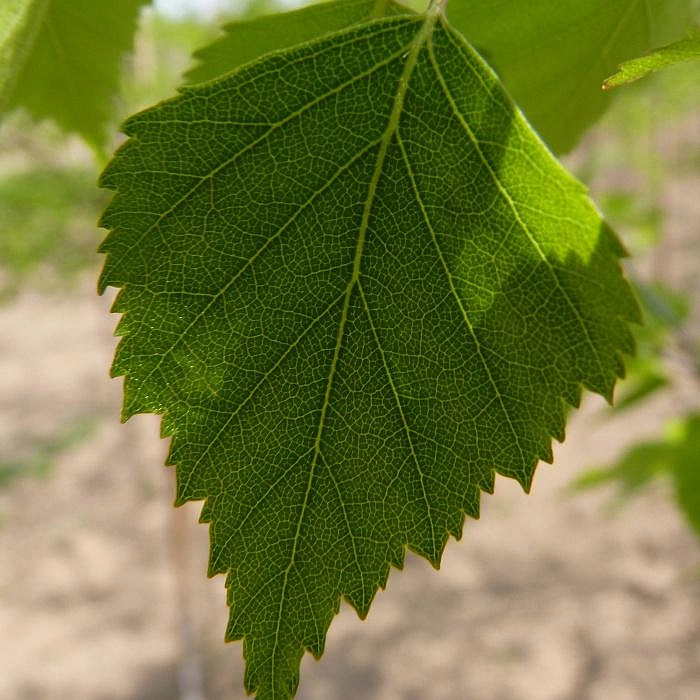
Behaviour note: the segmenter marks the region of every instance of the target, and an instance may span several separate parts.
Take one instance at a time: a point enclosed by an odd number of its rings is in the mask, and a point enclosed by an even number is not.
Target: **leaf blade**
[[[683,62],[700,60],[700,27],[688,33],[686,37],[680,40],[659,48],[649,54],[627,61],[620,65],[617,72],[605,80],[602,88],[606,90],[636,81],[652,73]]]
[[[691,4],[686,0],[653,0],[643,3],[632,0],[565,0],[555,3],[544,0],[535,0],[525,3],[514,0],[472,0],[448,3],[448,17],[496,70],[511,94],[540,135],[556,153],[566,152],[573,147],[582,133],[604,112],[611,96],[600,91],[600,85],[619,63],[676,38],[686,31],[691,22]]]
[[[95,3],[88,0],[34,0],[25,3],[24,29],[15,35],[16,45],[11,80],[7,80],[1,107],[3,112],[20,107],[26,109],[36,119],[51,118],[66,131],[76,132],[98,149],[103,147],[107,139],[107,126],[113,115],[111,100],[119,85],[121,56],[130,49],[139,12],[151,0],[126,0],[113,4]]]
[[[217,78],[272,51],[280,50],[304,43],[361,22],[381,17],[405,14],[410,11],[393,2],[379,3],[374,0],[337,0],[332,2],[315,3],[298,9],[279,14],[265,15],[252,20],[232,22],[223,26],[224,36],[195,52],[193,57],[199,62],[186,73],[185,78],[190,84]]]
[[[437,565],[449,535],[460,537],[465,515],[478,516],[480,490],[492,491],[495,471],[514,477],[528,488],[538,459],[551,459],[551,436],[563,437],[564,399],[576,403],[582,383],[608,396],[622,368],[617,355],[632,348],[625,320],[637,318],[636,305],[616,263],[622,250],[578,184],[565,174],[534,136],[487,68],[457,34],[434,16],[377,20],[248,65],[221,80],[185,89],[180,96],[131,119],[124,129],[131,138],[104,172],[101,184],[118,191],[102,222],[111,231],[101,249],[108,254],[100,285],[122,287],[114,309],[123,313],[114,375],[126,375],[125,415],[146,411],[164,413],[164,433],[173,437],[168,461],[176,466],[178,501],[205,500],[201,519],[211,525],[210,575],[226,573],[230,609],[227,639],[244,639],[247,689],[262,698],[290,697],[298,682],[298,665],[305,648],[320,656],[328,626],[343,596],[363,617],[392,565],[401,567],[407,546]]]

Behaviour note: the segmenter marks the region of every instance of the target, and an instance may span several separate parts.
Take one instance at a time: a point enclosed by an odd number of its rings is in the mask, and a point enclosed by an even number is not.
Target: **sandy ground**
[[[387,592],[380,592],[364,624],[345,606],[331,628],[323,661],[304,659],[300,700],[697,700],[700,696],[700,548],[660,485],[612,516],[606,509],[607,492],[566,497],[563,489],[585,467],[610,460],[636,440],[658,434],[665,418],[698,400],[696,387],[682,382],[678,389],[618,418],[603,420],[595,398],[572,421],[567,442],[557,450],[556,466],[540,466],[531,496],[501,478],[494,497],[485,497],[481,521],[468,523],[462,542],[449,542],[440,573],[411,555],[403,572],[392,572]],[[73,294],[61,298],[28,291],[0,309],[0,443],[3,455],[26,455],[27,450],[85,420],[91,427],[85,438],[57,452],[48,476],[16,478],[0,490],[0,700],[231,700],[243,697],[241,646],[222,644],[226,616],[223,578],[205,579],[207,530],[197,523],[198,505],[172,510],[172,473],[161,466],[166,448],[154,416],[141,416],[122,426],[118,421],[121,381],[108,379],[107,371],[115,343],[108,299],[95,297],[92,271]],[[698,263],[682,245],[700,220],[697,177],[668,192],[669,238],[684,278],[697,280]]]

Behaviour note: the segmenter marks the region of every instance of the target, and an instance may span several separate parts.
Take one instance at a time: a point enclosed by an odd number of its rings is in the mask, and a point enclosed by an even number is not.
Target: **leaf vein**
[[[453,275],[448,265],[438,241],[437,236],[420,193],[407,152],[400,136],[397,132],[397,139],[413,190],[423,218],[430,234],[438,256],[445,273],[451,293],[457,304],[465,324],[475,344],[477,355],[486,373],[489,383],[494,391],[515,443],[517,446],[524,464],[530,461],[525,456],[516,430],[511,418],[510,414],[506,408],[500,391],[482,351],[481,343],[474,329],[464,304],[455,287]]]
[[[212,298],[202,310],[198,312],[195,316],[168,348],[163,351],[158,362],[146,376],[147,380],[154,372],[159,370],[163,362],[185,338],[190,331],[201,321],[216,303],[275,240],[281,237],[294,222],[315,200],[335,183],[338,177],[349,170],[353,164],[378,144],[378,140],[369,144],[357,153],[348,161],[339,168],[320,189],[313,193],[311,197],[301,204],[288,220],[272,235],[259,248],[232,277]],[[333,304],[337,303],[337,299]]]
[[[240,401],[211,441],[210,441],[194,463],[189,473],[192,474],[229,426],[234,419],[262,386],[316,324],[330,312],[332,308],[336,306],[340,300],[340,296],[332,302],[319,316],[315,318],[289,346],[280,356],[270,368],[265,372],[257,383],[249,392],[242,401]],[[186,490],[189,484],[189,480],[183,483],[182,491]]]
[[[379,337],[361,282],[358,282],[358,290],[380,357],[398,410],[401,417],[401,421],[409,447],[412,459],[419,476],[422,496],[425,504],[431,533],[431,540],[435,548],[437,542],[434,522],[425,484],[425,474],[420,464],[411,435],[411,429],[408,423],[401,399]]]
[[[485,156],[479,142],[471,128],[457,107],[451,92],[445,80],[434,53],[431,41],[428,46],[431,63],[437,78],[454,114],[471,141],[484,166],[487,170],[502,197],[512,212],[520,228],[548,270],[556,287],[559,291],[575,317],[582,331],[587,344],[597,364],[601,374],[604,378],[605,373],[600,356],[597,350],[578,308],[562,285],[551,263],[547,258],[522,217],[519,210],[511,196],[503,185],[488,159]],[[471,63],[465,62],[475,75],[480,78]],[[447,31],[447,36],[452,43],[456,44],[451,34]]]

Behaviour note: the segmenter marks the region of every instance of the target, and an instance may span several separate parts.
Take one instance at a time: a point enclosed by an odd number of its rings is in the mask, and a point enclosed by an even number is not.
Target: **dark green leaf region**
[[[194,57],[198,63],[185,75],[188,81],[194,83],[218,77],[269,52],[294,46],[369,19],[407,13],[408,9],[388,0],[382,3],[375,0],[336,0],[310,5],[287,13],[266,15],[247,21],[235,21],[223,27],[224,35],[213,43],[195,52]]]
[[[177,467],[177,502],[205,500],[201,519],[211,525],[210,575],[225,573],[230,609],[227,640],[244,639],[247,690],[266,700],[293,696],[304,649],[320,657],[329,625],[343,597],[363,618],[392,566],[402,567],[407,547],[438,566],[448,536],[460,537],[466,515],[478,517],[480,492],[493,490],[495,472],[513,477],[528,489],[538,460],[551,460],[551,438],[564,439],[565,403],[577,404],[582,385],[609,397],[632,343],[626,323],[639,313],[617,262],[622,249],[585,193],[544,148],[478,56],[434,8],[426,14],[373,20],[243,66],[222,79],[185,89],[178,97],[132,117],[123,127],[129,138],[102,175],[102,186],[118,191],[101,222],[110,232],[101,248],[107,257],[100,285],[122,288],[113,309],[122,315],[113,375],[126,375],[124,417],[140,412],[163,413],[163,434],[172,437],[169,462]]]

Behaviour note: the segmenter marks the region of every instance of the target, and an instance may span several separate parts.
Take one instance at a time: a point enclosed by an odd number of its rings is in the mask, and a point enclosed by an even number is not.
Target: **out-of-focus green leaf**
[[[193,54],[200,63],[186,73],[187,82],[196,83],[218,77],[269,52],[294,46],[369,19],[408,13],[411,12],[392,1],[382,2],[375,0],[337,0],[333,2],[315,4],[285,13],[266,15],[249,20],[236,21],[223,26],[225,35]]]
[[[214,41],[220,34],[218,25],[203,20],[195,16],[173,17],[157,12],[145,12],[138,31],[139,40],[131,60],[131,69],[126,71],[120,89],[120,111],[127,113],[134,113],[171,96],[183,82],[183,73],[191,67],[193,51]]]
[[[661,366],[660,360],[653,360],[646,358],[642,361],[634,358],[626,366],[627,372],[626,379],[621,385],[612,410],[617,412],[634,407],[657,392],[670,386],[671,382],[666,372]]]
[[[694,29],[684,38],[660,48],[647,55],[622,63],[616,73],[604,81],[603,89],[609,89],[641,79],[651,73],[679,63],[700,60],[700,29]]]
[[[113,118],[113,97],[119,86],[122,55],[131,48],[139,10],[151,0],[121,0],[113,2],[90,0],[10,0],[10,9],[4,9],[12,21],[12,30],[0,30],[4,42],[0,47],[0,54],[4,59],[6,54],[12,59],[11,67],[0,73],[0,88],[4,88],[0,101],[0,111],[5,112],[18,107],[24,108],[36,119],[51,118],[67,131],[77,133],[98,149],[105,145],[109,121]]]
[[[555,152],[565,152],[573,147],[584,130],[598,118],[610,101],[610,96],[601,90],[601,83],[622,62],[682,35],[691,24],[691,0],[501,0],[500,0],[451,0],[447,5],[447,13],[452,22],[492,65],[530,121]]]
[[[25,56],[26,52],[33,42],[33,34],[38,26],[37,22],[31,20],[47,6],[45,0],[39,3],[34,0],[3,0],[0,4],[0,113],[2,112]]]
[[[687,319],[690,311],[689,301],[685,296],[658,283],[646,283],[636,282],[635,290],[644,310],[646,319],[644,329],[649,336],[664,342],[667,332],[675,329]]]
[[[590,470],[579,477],[572,485],[573,490],[581,490],[608,484],[617,484],[619,501],[624,501],[638,492],[656,478],[665,477],[673,484],[676,500],[680,509],[691,527],[700,535],[700,413],[692,413],[682,419],[670,422],[667,426],[663,437],[658,440],[637,444],[628,451],[612,466]]]
[[[632,257],[646,253],[653,246],[660,242],[663,228],[664,211],[656,199],[640,192],[638,187],[630,188],[626,180],[617,187],[610,185],[597,195],[597,202],[610,222],[618,225],[626,232],[625,243]],[[654,178],[655,169],[662,167],[656,158],[647,154],[634,153],[627,156],[624,161],[626,168],[634,169],[638,173],[640,178]],[[620,165],[620,159],[625,157],[618,148],[615,153],[616,159],[610,154],[611,161],[608,167],[613,168]],[[605,162],[608,154],[590,153],[591,159]],[[636,132],[639,140],[646,131],[641,126]],[[630,130],[636,128],[628,123],[625,136],[631,137]],[[603,127],[607,136],[613,133],[615,129]],[[648,163],[643,159],[654,158],[655,163]]]
[[[700,413],[691,415],[687,419],[682,427],[682,432],[676,444],[676,451],[673,474],[677,502],[689,523],[700,536]]]
[[[645,443],[634,446],[613,467],[604,467],[587,470],[572,483],[572,490],[581,490],[612,483],[618,485],[618,495],[621,500],[625,500],[633,495],[640,489],[650,483],[656,476],[667,471],[668,446],[665,441],[660,443]]]
[[[625,380],[619,385],[615,403],[611,410],[618,412],[636,406],[640,402],[670,384],[671,380],[665,364],[664,350],[668,347],[669,340],[682,326],[688,316],[689,310],[688,299],[658,284],[648,284],[637,282],[634,286],[640,301],[645,321],[643,325],[635,328],[634,333],[638,351],[626,364],[627,371]]]

